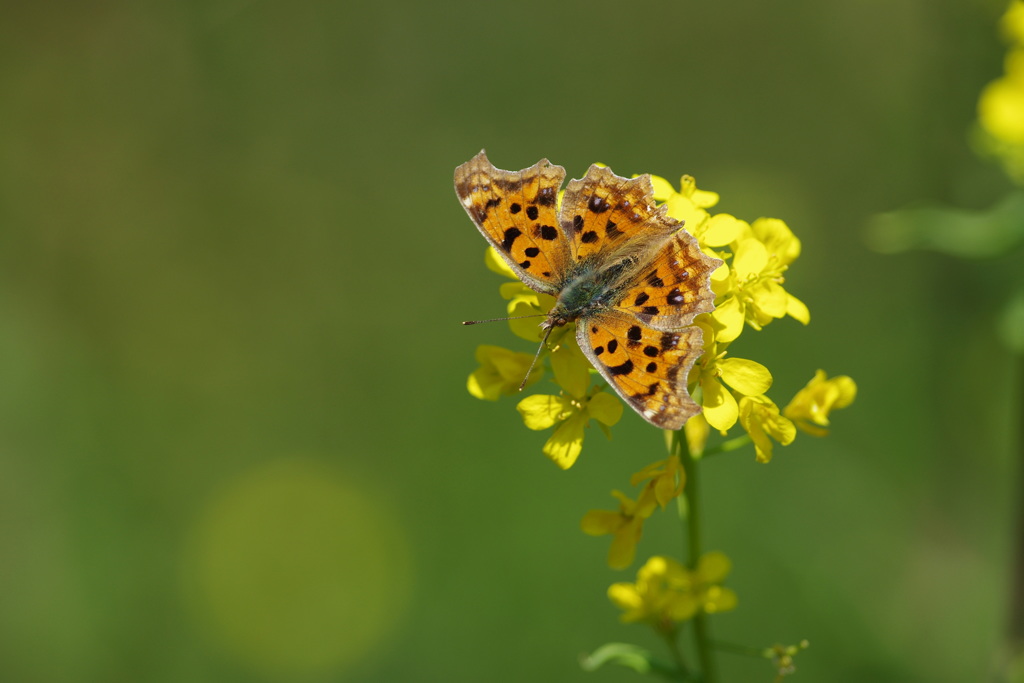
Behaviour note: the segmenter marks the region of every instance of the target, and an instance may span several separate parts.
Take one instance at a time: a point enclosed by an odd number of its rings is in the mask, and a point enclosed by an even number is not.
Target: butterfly
[[[578,346],[616,392],[648,422],[663,429],[678,429],[701,409],[688,394],[687,379],[691,367],[704,350],[701,329],[691,326],[696,315],[714,310],[710,276],[723,262],[704,254],[680,222],[666,215],[665,206],[656,206],[649,174],[626,180],[602,166],[592,165],[582,179],[571,180],[559,198],[566,170],[545,159],[516,173],[495,168],[482,152],[455,170],[455,188],[459,200],[479,230],[525,285],[536,291],[556,296],[556,303],[540,326],[546,331],[575,321]]]

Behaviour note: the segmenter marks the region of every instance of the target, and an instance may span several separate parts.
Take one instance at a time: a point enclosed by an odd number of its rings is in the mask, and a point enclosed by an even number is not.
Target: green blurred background
[[[664,450],[661,436],[630,412],[608,443],[594,430],[576,467],[561,473],[539,452],[546,435],[525,431],[509,398],[496,405],[471,399],[464,386],[481,342],[520,346],[503,326],[462,328],[458,321],[503,314],[497,277],[483,268],[484,244],[454,197],[451,171],[484,147],[498,167],[518,169],[546,156],[577,178],[596,160],[623,174],[692,175],[724,198],[718,208],[750,220],[762,215],[785,218],[805,247],[786,284],[813,312],[809,328],[787,319],[735,344],[735,354],[763,361],[777,377],[771,394],[782,404],[820,368],[856,378],[861,394],[824,441],[803,435],[764,467],[746,450],[705,465],[707,546],[729,553],[741,608],[714,620],[715,636],[755,646],[811,640],[795,681],[978,681],[992,669],[1008,612],[1016,363],[992,333],[1008,271],[925,253],[881,257],[863,246],[869,216],[920,201],[987,207],[1009,187],[996,167],[975,159],[966,142],[980,88],[1001,72],[997,0],[867,0],[856,2],[549,2],[110,2],[5,3],[0,38],[0,679],[7,681],[628,681],[626,670],[580,671],[576,657],[611,639],[660,646],[644,629],[620,624],[605,587],[633,575],[606,568],[607,539],[585,537],[577,522]],[[676,521],[664,514],[651,521],[639,552],[683,554]],[[722,656],[723,681],[770,681],[766,662]]]

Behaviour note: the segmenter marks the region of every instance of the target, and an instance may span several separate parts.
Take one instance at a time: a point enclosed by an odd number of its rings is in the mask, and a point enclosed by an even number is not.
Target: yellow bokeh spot
[[[265,676],[287,680],[300,676],[334,675],[369,653],[390,635],[408,604],[411,585],[410,551],[407,540],[387,503],[346,479],[343,473],[313,459],[283,459],[255,468],[223,489],[201,515],[186,548],[183,577],[186,594],[201,625],[215,643]]]

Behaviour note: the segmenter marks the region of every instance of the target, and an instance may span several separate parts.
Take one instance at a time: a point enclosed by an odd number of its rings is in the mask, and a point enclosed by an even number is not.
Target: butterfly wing
[[[455,189],[463,206],[480,231],[524,283],[537,291],[558,294],[569,260],[569,244],[563,232],[557,228],[557,198],[565,173],[564,168],[543,160],[531,167],[513,173],[493,167],[482,150],[478,155],[455,170]]]
[[[683,230],[679,230],[664,242],[649,261],[640,265],[623,285],[617,288],[618,294],[613,307],[631,314],[642,324],[661,331],[674,331],[691,324],[696,315],[713,311],[714,294],[710,286],[710,274],[723,264],[721,260],[707,256],[701,251],[695,238]]]
[[[604,266],[623,252],[636,252],[646,245],[657,245],[681,226],[680,222],[666,216],[664,207],[656,207],[650,175],[643,175],[630,180],[616,175],[608,168],[592,165],[583,179],[569,181],[563,197],[559,217],[561,228],[569,238],[572,257],[577,261],[596,259]]]
[[[589,359],[621,397],[651,424],[663,429],[678,429],[701,408],[690,397],[687,387],[687,378],[691,367],[704,350],[701,328],[688,327],[672,332],[659,331],[642,324],[631,315],[620,311],[608,311],[577,321],[577,342]]]
[[[646,263],[642,261],[619,289],[615,307],[578,321],[577,341],[585,354],[625,401],[649,422],[663,429],[680,429],[700,408],[689,395],[687,381],[691,367],[703,352],[703,337],[699,328],[689,326],[696,315],[714,310],[714,295],[710,286],[710,274],[723,263],[702,253],[695,239],[683,230],[677,230],[657,249]]]

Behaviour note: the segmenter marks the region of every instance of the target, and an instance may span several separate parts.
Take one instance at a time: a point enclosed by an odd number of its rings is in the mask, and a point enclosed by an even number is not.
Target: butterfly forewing
[[[615,307],[633,314],[643,324],[662,331],[676,330],[691,324],[696,315],[714,310],[714,294],[710,287],[710,274],[723,263],[719,260],[705,255],[700,249],[695,238],[684,231],[678,231],[654,254],[653,258],[636,270],[630,282],[624,286]]]
[[[693,327],[667,332],[651,329],[625,313],[613,311],[582,319],[577,323],[577,340],[584,353],[624,400],[649,422],[663,429],[678,429],[701,408],[690,398],[686,383],[690,368],[702,352],[703,345],[701,329]]]
[[[455,170],[455,186],[457,194],[466,211],[485,237],[524,282],[536,290],[556,295],[567,265],[569,249],[566,238],[558,228],[557,213],[558,193],[565,175],[564,168],[542,160],[533,166],[518,172],[511,172],[494,168],[482,151],[475,157]]]
[[[583,262],[596,256],[602,257],[619,252],[631,242],[639,249],[640,245],[659,242],[679,227],[680,223],[664,215],[664,210],[656,207],[650,177],[646,175],[628,179],[615,175],[609,168],[592,165],[583,179],[570,181],[563,196],[560,218],[561,228],[570,238],[573,259]]]

